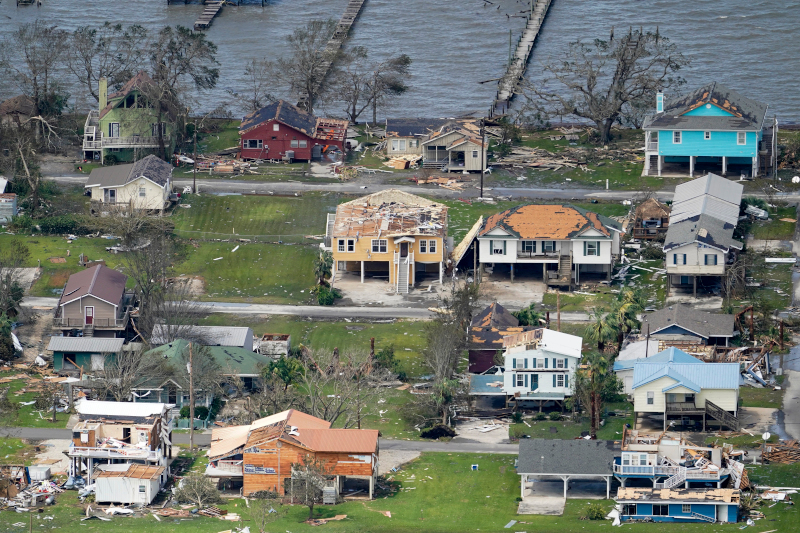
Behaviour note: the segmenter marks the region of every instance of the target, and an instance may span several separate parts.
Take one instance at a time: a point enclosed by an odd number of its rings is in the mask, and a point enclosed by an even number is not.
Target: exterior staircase
[[[562,255],[559,257],[558,270],[558,274],[559,278],[566,277],[567,280],[571,280],[572,264],[572,259],[571,255]]]
[[[705,414],[716,420],[722,424],[729,427],[733,431],[739,431],[739,422],[737,417],[729,413],[709,400],[706,400],[705,405]]]
[[[400,258],[398,265],[397,285],[396,289],[397,293],[404,294],[408,294],[409,290],[409,277],[410,257]]]
[[[655,484],[655,488],[669,488],[673,488],[685,482],[686,478],[686,468],[680,468],[677,473],[670,477],[665,480],[664,482]]]
[[[85,325],[83,329],[83,336],[86,337],[93,337],[94,335],[94,326],[92,325]]]
[[[649,155],[649,165],[648,176],[658,176],[658,155]]]
[[[706,522],[713,523],[717,521],[714,517],[710,517],[699,513],[693,512],[692,511],[691,516],[694,518],[702,520]]]

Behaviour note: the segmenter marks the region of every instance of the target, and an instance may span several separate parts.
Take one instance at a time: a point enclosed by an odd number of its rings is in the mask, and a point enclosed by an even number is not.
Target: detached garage
[[[96,502],[101,503],[139,504],[148,505],[153,501],[161,486],[160,479],[166,468],[159,466],[148,466],[136,464],[130,464],[127,470],[119,471],[104,471],[96,476]]]

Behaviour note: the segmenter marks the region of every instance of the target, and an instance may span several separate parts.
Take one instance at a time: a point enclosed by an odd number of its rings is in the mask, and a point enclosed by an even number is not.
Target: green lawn
[[[401,370],[406,372],[408,376],[415,377],[430,373],[422,366],[421,351],[425,344],[424,322],[405,320],[398,320],[392,323],[383,323],[313,320],[298,317],[274,315],[267,318],[240,316],[219,313],[210,315],[198,323],[202,325],[243,326],[251,327],[258,336],[265,333],[282,333],[292,335],[292,346],[306,345],[312,348],[331,349],[338,347],[341,352],[350,349],[369,350],[370,338],[374,337],[376,351],[389,346],[394,346],[395,357],[399,361]]]
[[[198,129],[198,153],[211,153],[240,145],[238,131],[241,122],[237,120],[226,120],[224,121],[216,121],[212,128],[207,127]]]
[[[779,219],[791,219],[796,220],[797,212],[794,206],[778,207],[777,214],[773,208],[770,208],[770,221],[758,221],[753,223],[751,231],[755,239],[774,240],[789,240],[793,239],[796,225],[796,222],[784,222]]]
[[[776,464],[747,466],[748,473],[750,481],[757,484],[778,487],[797,487],[800,476],[800,462],[793,464]]]
[[[35,452],[33,447],[21,439],[12,437],[0,437],[0,464],[21,464],[30,465],[35,457]]]
[[[11,426],[20,427],[65,428],[69,417],[69,413],[57,413],[55,423],[52,422],[52,410],[48,412],[44,412],[36,411],[35,405],[27,405],[29,406],[18,405],[15,416],[6,422]],[[26,392],[19,394],[15,394],[20,390],[36,382],[40,382],[40,379],[36,377],[31,377],[27,379],[19,379],[0,385],[3,388],[8,387],[8,398],[12,403],[19,404],[32,401],[38,397],[39,393],[34,391]],[[8,372],[4,373],[0,373],[0,377],[4,377],[18,374],[18,372]]]
[[[758,407],[778,409],[782,408],[784,390],[773,390],[769,388],[740,387],[740,397],[743,407]]]
[[[509,429],[510,436],[525,434],[535,438],[570,440],[590,431],[590,424],[587,416],[579,421],[564,420],[556,421],[546,420],[524,419],[528,423],[512,424]],[[604,425],[598,429],[598,439],[607,440],[620,440],[625,423],[633,424],[632,414],[626,417],[620,416],[606,417]],[[610,409],[617,411],[631,413],[631,406],[627,402],[606,406]]]
[[[234,235],[247,238],[257,236],[270,241],[302,242],[304,236],[325,234],[326,214],[335,212],[336,205],[345,199],[338,194],[312,193],[299,197],[253,196],[233,196],[197,195],[186,197],[183,203],[192,207],[176,209],[173,216],[177,235],[195,238],[229,238]]]
[[[584,311],[589,312],[594,308],[604,308],[608,310],[612,302],[616,299],[617,295],[610,292],[607,287],[598,287],[598,291],[590,295],[578,295],[566,293],[561,293],[560,304],[562,312],[580,312]],[[557,309],[558,294],[549,292],[543,295],[542,309],[551,310],[551,324],[554,317],[552,312]]]

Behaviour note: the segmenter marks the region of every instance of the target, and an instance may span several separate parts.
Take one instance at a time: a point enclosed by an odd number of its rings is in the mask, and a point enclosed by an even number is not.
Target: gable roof
[[[683,203],[698,198],[711,197],[727,203],[736,208],[737,218],[743,192],[742,184],[712,173],[705,176],[677,185],[673,196],[672,213],[687,211],[679,206]],[[691,214],[699,214],[707,211],[697,211]]]
[[[646,117],[642,129],[671,129],[700,130],[704,129],[727,130],[761,129],[768,106],[765,104],[745,97],[739,93],[717,82],[712,82],[701,87],[692,92],[664,103],[664,111]],[[728,112],[731,116],[704,116],[686,115],[684,114],[706,104],[714,105]]]
[[[205,349],[219,366],[222,375],[229,375],[248,376],[260,375],[261,369],[271,361],[270,357],[242,348],[231,346],[206,346]],[[162,345],[147,352],[149,354],[156,354],[175,363],[179,361],[189,344],[187,340],[179,339],[171,343]]]
[[[310,137],[325,140],[344,140],[349,122],[345,120],[326,118],[319,118],[283,100],[278,100],[266,106],[245,116],[242,120],[239,130],[240,135],[270,120],[275,120]]]
[[[120,352],[123,347],[125,339],[119,338],[79,337],[74,337],[52,336],[48,345],[47,350],[51,351],[68,352],[116,353]]]
[[[423,235],[445,237],[447,233],[447,206],[397,189],[388,189],[337,205],[332,235],[334,238],[349,237],[379,237],[384,238],[408,235]]]
[[[661,218],[670,216],[671,208],[654,198],[649,198],[638,205],[635,210],[636,218],[638,219]]]
[[[519,320],[510,312],[497,302],[493,302],[473,318],[471,324],[472,326],[496,328],[505,327],[514,327],[519,326]]]
[[[195,338],[205,346],[219,346],[242,347],[247,344],[248,339],[252,344],[252,339],[253,333],[251,328],[247,327],[211,326],[199,326],[193,325],[188,330],[182,329],[186,336],[190,338]],[[164,324],[156,324],[153,328],[151,336],[151,343],[156,345],[161,344],[165,344],[168,337],[169,330],[169,326]]]
[[[107,98],[108,102],[106,106],[99,111],[99,117],[101,118],[109,112],[119,103],[119,99],[123,98],[135,90],[139,90],[146,85],[152,85],[155,83],[151,77],[144,71],[140,71],[127,82],[119,91],[109,94]]]
[[[681,385],[698,392],[702,389],[739,389],[740,367],[738,363],[713,363],[679,362],[675,361],[675,354],[679,352],[685,355],[689,355],[675,348],[670,348],[664,352],[672,352],[672,361],[668,356],[667,361],[647,359],[635,361],[632,388],[635,389],[663,377],[669,377],[675,381],[677,385]],[[675,385],[668,385],[664,390],[674,388]],[[681,354],[680,359],[686,359]]]
[[[736,226],[708,215],[703,214],[675,223],[670,223],[666,234],[663,248],[665,252],[684,245],[694,243],[699,243],[727,252],[732,248],[741,250],[743,245],[740,241],[734,240],[733,235]]]
[[[426,136],[452,122],[451,119],[400,118],[386,119],[386,137],[399,137]]]
[[[100,186],[102,188],[122,186],[140,177],[145,177],[162,187],[166,185],[172,174],[172,165],[152,154],[130,164],[94,168],[90,174],[86,187]]]
[[[8,99],[0,103],[0,115],[4,116],[9,115],[21,115],[31,117],[36,111],[36,107],[33,99],[25,95],[19,95]]]
[[[677,303],[654,312],[643,315],[642,320],[642,332],[649,324],[651,336],[671,326],[678,326],[705,339],[712,337],[734,337],[734,325],[735,317],[731,314],[724,314],[710,313],[694,308],[689,304]]]
[[[670,347],[649,357],[644,357],[633,359],[616,359],[613,368],[615,371],[633,368],[637,362],[662,363],[695,364],[704,364],[704,362],[681,350],[674,347]],[[649,341],[657,346],[659,342]],[[637,344],[643,344],[647,341],[643,341]]]
[[[521,239],[542,239],[561,240],[575,238],[588,229],[594,229],[607,237],[611,236],[610,230],[621,231],[621,225],[615,221],[601,215],[569,205],[535,204],[528,204],[515,207],[488,217],[479,233],[479,237],[483,236],[495,229],[501,229]]]
[[[294,436],[304,446],[316,452],[345,453],[352,453],[367,454],[376,453],[379,430],[355,429],[309,429],[299,428]]]
[[[119,305],[124,293],[127,275],[99,264],[74,274],[70,276],[58,304],[60,306],[85,296],[91,295],[113,305]]]
[[[612,466],[616,457],[621,453],[621,446],[613,441],[599,440],[587,440],[521,439],[519,445],[519,456],[517,470],[517,474],[553,474],[603,476],[612,474]]]

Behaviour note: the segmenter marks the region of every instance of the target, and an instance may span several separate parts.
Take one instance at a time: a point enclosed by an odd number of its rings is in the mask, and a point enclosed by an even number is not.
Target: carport
[[[606,482],[606,499],[610,498],[610,492],[614,459],[621,454],[619,446],[613,441],[587,440],[568,440],[531,439],[521,441],[520,445],[517,472],[521,477],[521,497],[525,499],[525,487],[530,477],[545,478],[555,478],[563,480],[563,495],[566,500],[570,480],[600,479]]]

